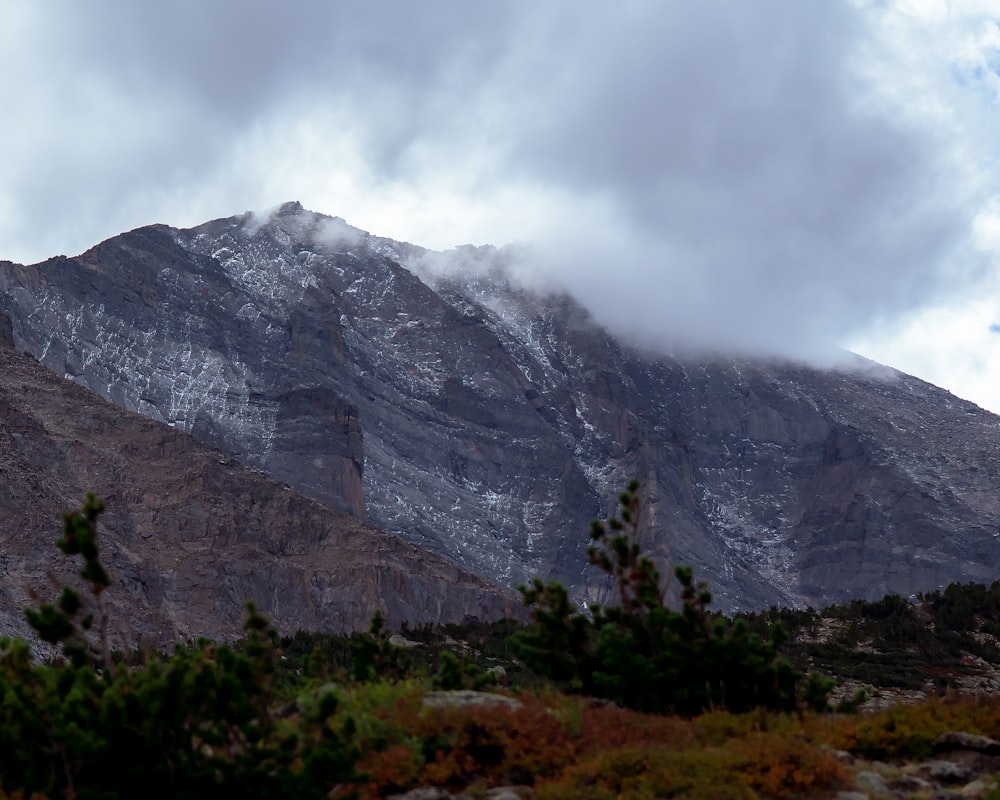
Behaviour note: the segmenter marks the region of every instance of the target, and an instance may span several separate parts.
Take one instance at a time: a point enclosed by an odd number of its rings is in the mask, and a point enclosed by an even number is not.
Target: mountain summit
[[[601,329],[571,297],[524,292],[507,280],[501,267],[426,273],[427,251],[367,233],[289,202],[267,216],[247,214],[181,230],[155,224],[117,236],[74,258],[59,257],[30,267],[0,262],[0,320],[9,319],[6,338],[18,349],[119,406],[174,426],[293,487],[304,495],[402,537],[493,581],[513,587],[535,575],[560,579],[581,599],[600,600],[606,591],[585,568],[588,522],[614,508],[617,490],[635,476],[643,486],[643,547],[662,564],[691,564],[725,610],[783,604],[821,606],[835,601],[931,589],[953,581],[994,580],[1000,560],[1000,418],[927,383],[858,358],[851,370],[826,371],[790,363],[678,359],[633,348]],[[452,252],[450,261],[489,260],[489,252]]]

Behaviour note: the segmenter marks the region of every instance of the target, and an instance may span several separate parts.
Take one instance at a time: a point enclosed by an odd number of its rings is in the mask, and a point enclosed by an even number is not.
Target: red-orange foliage
[[[1000,737],[1000,697],[970,697],[932,698],[922,703],[894,706],[872,714],[846,720],[841,743],[830,743],[859,753],[867,757],[883,759],[928,758],[932,751],[931,743],[939,735],[950,730],[961,730],[994,738]]]
[[[610,743],[617,747],[653,744],[660,748],[673,750],[688,748],[696,739],[696,729],[692,721],[673,716],[666,716],[636,712],[612,706],[593,708],[585,708],[582,714],[578,744],[579,753],[586,754],[606,750]]]
[[[819,789],[842,785],[846,779],[845,769],[834,753],[828,749],[815,746],[799,738],[781,734],[756,733],[732,744],[733,767],[746,776],[749,786],[761,795],[771,798],[793,798],[813,795]]]
[[[541,797],[573,796],[599,798],[654,796],[662,789],[677,797],[698,797],[703,790],[721,798],[791,798],[841,786],[844,780],[843,768],[831,751],[810,743],[798,718],[772,714],[768,719],[720,714],[693,720],[635,712],[610,706],[591,708],[583,698],[519,696],[520,708],[419,708],[412,702],[399,703],[390,716],[396,732],[360,745],[367,755],[360,767],[370,775],[362,796],[374,798],[420,786],[438,786],[454,790],[510,784],[533,785]]]
[[[412,786],[431,785],[459,788],[474,784],[532,783],[556,772],[575,758],[576,746],[564,723],[542,700],[531,696],[520,697],[521,708],[514,710],[503,707],[475,708],[423,708],[416,712],[410,707],[399,708],[394,723],[406,731],[406,740],[381,748],[376,741],[359,767],[370,777],[366,792],[373,797]]]

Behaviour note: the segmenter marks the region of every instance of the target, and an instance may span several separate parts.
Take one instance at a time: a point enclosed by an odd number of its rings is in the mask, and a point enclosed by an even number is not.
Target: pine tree
[[[786,634],[779,624],[772,627],[768,640],[755,635],[742,620],[733,622],[709,610],[712,596],[704,582],[695,582],[691,568],[678,566],[673,573],[680,587],[680,610],[669,608],[665,584],[652,561],[641,553],[637,538],[640,515],[639,485],[633,481],[621,495],[619,516],[592,523],[588,562],[611,577],[617,591],[617,604],[591,607],[584,614],[569,601],[567,589],[556,582],[544,584],[538,579],[521,589],[525,604],[532,608],[533,625],[515,638],[515,652],[532,670],[564,684],[571,690],[608,699],[637,710],[693,715],[712,707],[738,712],[757,707],[785,710],[796,708],[796,692],[802,676],[778,655]]]

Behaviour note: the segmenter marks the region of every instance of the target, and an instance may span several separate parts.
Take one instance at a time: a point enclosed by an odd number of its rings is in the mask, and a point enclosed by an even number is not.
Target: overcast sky
[[[464,243],[521,244],[517,272],[528,282],[570,290],[606,324],[648,343],[670,348],[692,346],[823,359],[835,343],[912,373],[1000,413],[1000,173],[1000,2],[801,0],[664,0],[473,2],[466,0],[183,0],[149,3],[132,0],[0,0],[0,258],[29,263],[60,253],[73,255],[118,232],[153,222],[184,226],[294,200],[375,233],[443,250]]]

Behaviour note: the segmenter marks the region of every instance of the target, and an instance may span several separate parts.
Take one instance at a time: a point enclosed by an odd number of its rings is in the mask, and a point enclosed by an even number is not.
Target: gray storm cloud
[[[591,54],[585,65],[554,63],[547,96],[539,97],[531,133],[519,140],[515,162],[523,169],[586,196],[598,196],[612,213],[606,220],[584,219],[581,232],[611,228],[595,238],[594,258],[587,258],[588,234],[571,245],[575,226],[568,225],[548,255],[566,282],[613,325],[616,319],[647,339],[685,334],[714,345],[802,353],[835,340],[874,317],[895,314],[939,292],[946,278],[945,263],[967,231],[967,211],[948,190],[950,164],[939,136],[903,125],[895,108],[871,104],[871,89],[854,69],[855,49],[863,35],[852,7],[835,4],[705,4],[664,13],[611,16],[581,32],[579,51]]]
[[[292,199],[390,237],[397,233],[352,217],[351,201],[401,206],[400,215],[432,221],[436,240],[526,241],[512,269],[527,283],[570,290],[604,322],[646,342],[809,356],[872,322],[892,319],[965,280],[954,269],[969,229],[969,194],[942,132],[905,111],[905,100],[884,94],[862,60],[873,51],[871,12],[856,4],[768,0],[752,4],[721,2],[528,3],[408,2],[183,2],[152,4],[107,0],[78,4],[40,1],[31,12],[0,6],[7,31],[0,63],[3,93],[18,122],[0,134],[0,144],[10,156],[0,168],[0,239],[15,250],[0,257],[28,260],[83,247],[125,228],[156,221],[182,225]],[[474,208],[477,226],[462,223]]]

